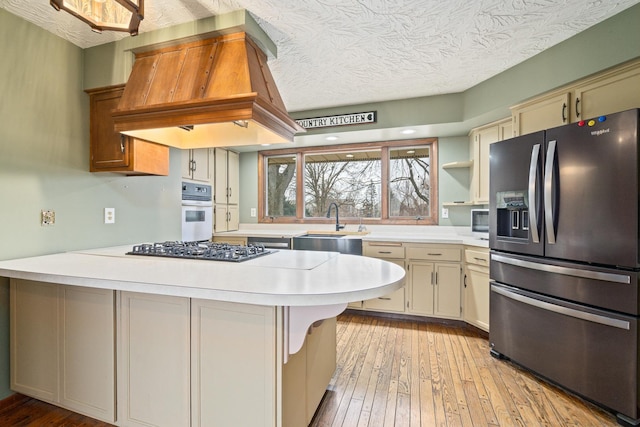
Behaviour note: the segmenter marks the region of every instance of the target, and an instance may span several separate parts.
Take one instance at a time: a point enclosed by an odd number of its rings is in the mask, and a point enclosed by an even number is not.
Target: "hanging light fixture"
[[[57,10],[64,10],[88,24],[94,32],[100,33],[104,30],[111,31],[120,31],[127,32],[133,36],[137,35],[140,22],[143,18],[144,11],[143,4],[144,0],[50,0],[50,4]]]

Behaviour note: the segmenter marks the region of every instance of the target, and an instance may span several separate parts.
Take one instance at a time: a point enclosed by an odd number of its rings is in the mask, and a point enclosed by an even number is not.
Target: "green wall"
[[[0,173],[0,260],[95,247],[180,238],[180,165],[175,152],[171,153],[171,174],[167,177],[128,177],[115,174],[89,174],[89,101],[83,90],[84,54],[83,50],[5,11],[0,8],[0,49],[2,56],[0,63]],[[9,395],[8,312],[8,280],[0,277],[0,399]],[[56,224],[47,228],[40,225],[40,209],[54,209],[56,216]],[[103,224],[104,207],[115,207],[117,223],[108,225]]]

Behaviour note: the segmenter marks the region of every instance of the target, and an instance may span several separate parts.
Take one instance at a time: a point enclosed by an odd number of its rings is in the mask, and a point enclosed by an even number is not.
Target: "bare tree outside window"
[[[286,216],[296,216],[296,157],[291,155],[280,157],[269,157],[267,161],[267,178],[269,184],[267,188],[267,216],[277,217]]]
[[[381,170],[380,149],[371,151],[359,152],[312,154],[305,156],[305,175],[304,179],[305,199],[305,217],[324,217],[330,204],[335,202],[339,207],[341,216],[357,218],[363,217],[374,218],[380,216],[380,201]]]
[[[430,209],[430,157],[428,148],[419,149],[411,147],[390,150],[389,205],[389,217],[424,217],[429,215]]]
[[[330,203],[335,203],[339,206],[340,219],[347,224],[392,224],[437,224],[438,186],[437,138],[427,138],[402,141],[388,141],[319,147],[315,146],[290,149],[263,151],[259,155],[264,167],[259,175],[260,184],[265,196],[260,208],[260,222],[302,223],[323,223]],[[298,158],[303,164],[297,164]]]

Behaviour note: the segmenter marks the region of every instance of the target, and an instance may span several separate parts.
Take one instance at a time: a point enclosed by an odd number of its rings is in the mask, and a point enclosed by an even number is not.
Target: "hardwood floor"
[[[311,425],[336,427],[465,426],[616,426],[615,417],[597,407],[544,382],[508,362],[496,360],[489,355],[488,340],[481,333],[467,328],[431,323],[415,322],[346,313],[338,317],[338,366],[327,392]],[[12,404],[0,409],[0,426],[5,427],[106,427],[110,425],[28,398],[17,397]]]
[[[496,360],[489,355],[488,339],[479,332],[471,329],[434,323],[411,322],[345,313],[338,318],[337,352],[338,366],[327,393],[312,422],[313,427],[418,426],[617,426],[615,417],[597,407],[540,380],[509,362]]]

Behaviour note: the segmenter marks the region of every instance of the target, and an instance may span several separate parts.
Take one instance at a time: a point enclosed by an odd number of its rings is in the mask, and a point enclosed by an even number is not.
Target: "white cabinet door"
[[[193,397],[192,422],[193,427],[226,426],[273,426],[276,418],[276,358],[276,308],[272,307],[193,299],[192,303],[191,322],[192,385],[191,392]]]
[[[489,269],[486,267],[482,267],[474,265],[467,265],[467,272],[465,292],[464,317],[466,322],[486,331],[489,332],[489,310],[490,288],[490,282]]]
[[[215,159],[214,186],[214,190],[215,202],[218,204],[227,204],[228,195],[227,176],[227,150],[219,148],[215,148],[214,155]]]
[[[574,121],[593,118],[599,116],[640,107],[640,64],[636,64],[632,67],[624,67],[619,71],[614,72],[600,78],[589,81],[579,85],[574,89]]]
[[[220,224],[216,226],[216,231],[230,231],[238,229],[239,221],[239,213],[238,209],[239,197],[239,154],[225,149],[215,148],[215,167],[214,200],[217,206],[227,205],[228,207],[224,208],[229,214],[225,221],[225,225]]]
[[[411,292],[410,303],[410,311],[417,314],[430,315],[434,315],[434,284],[435,280],[433,276],[435,272],[435,264],[430,262],[409,262],[409,269],[410,291]]]
[[[211,175],[212,165],[210,165],[210,148],[203,148],[201,149],[194,149],[182,150],[181,157],[181,164],[182,178],[198,181],[210,183],[211,179]]]
[[[59,354],[58,311],[58,285],[54,284],[24,280],[10,279],[10,347],[11,390],[43,400],[53,402],[58,401],[58,358]]]
[[[60,285],[60,329],[61,333],[60,374],[60,403],[66,408],[110,422],[115,422],[115,305],[114,294],[112,290]]]
[[[489,204],[489,148],[490,144],[499,141],[499,126],[496,124],[489,127],[479,129],[472,134],[472,144],[473,150],[472,157],[474,161],[472,170],[471,189],[471,199],[474,204]]]
[[[175,297],[127,292],[121,292],[120,335],[119,357],[118,397],[121,424],[128,426],[190,427],[190,306],[188,298]]]
[[[512,107],[512,115],[514,119],[515,135],[522,135],[562,125],[569,123],[571,111],[570,106],[570,94],[568,90],[564,90],[557,93],[553,93],[536,99],[535,100]]]
[[[434,288],[436,293],[435,300],[434,314],[442,317],[459,318],[462,316],[461,307],[461,268],[459,264],[447,263],[444,263],[435,265],[435,277],[436,283]]]
[[[24,280],[12,279],[10,291],[11,341],[11,389],[16,391],[110,423],[115,422],[115,312],[114,291]]]
[[[409,264],[409,274],[411,298],[410,305],[410,312],[417,314],[451,318],[461,318],[461,276],[460,263],[435,263],[414,261]]]
[[[228,203],[236,205],[239,203],[239,154],[232,151],[228,151],[227,176],[227,185],[229,189]]]

